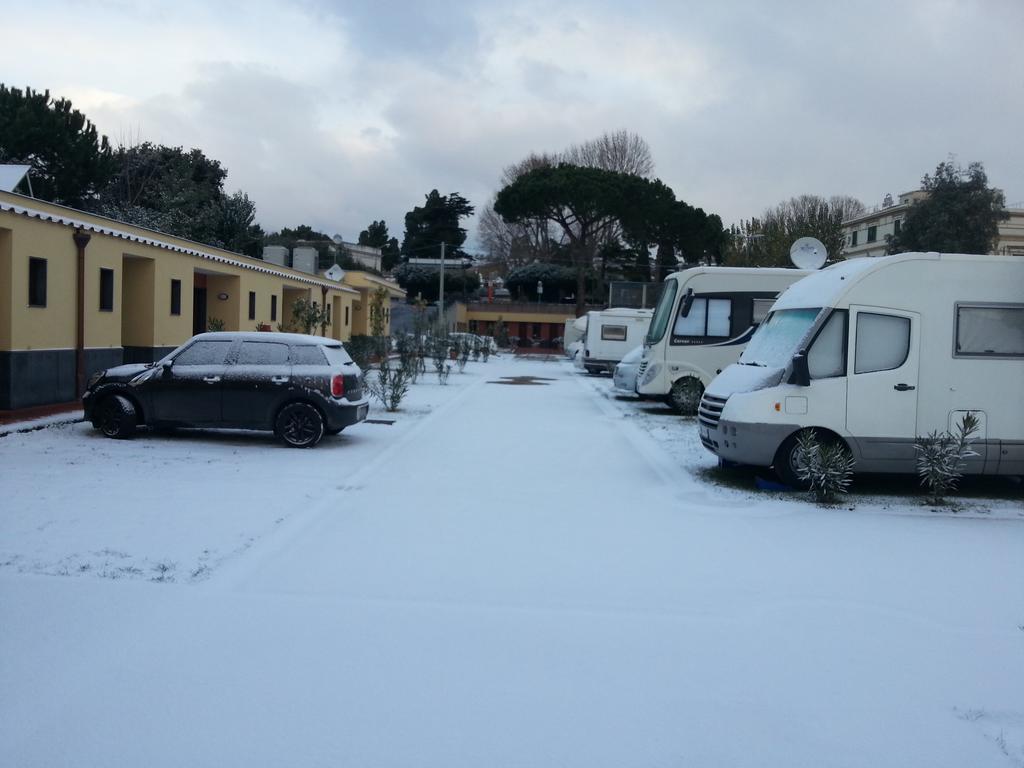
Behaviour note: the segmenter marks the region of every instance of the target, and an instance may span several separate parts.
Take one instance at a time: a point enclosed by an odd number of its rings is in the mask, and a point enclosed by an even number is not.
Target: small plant
[[[390,412],[396,411],[407,393],[411,382],[409,372],[401,366],[392,368],[386,357],[380,364],[377,377],[368,383],[371,392],[384,406]]]
[[[464,337],[459,344],[458,349],[458,355],[456,361],[459,372],[463,373],[466,365],[470,357],[472,349],[472,344],[468,339]]]
[[[481,353],[483,362],[488,362],[491,353],[490,346],[489,342],[485,341],[482,346]]]
[[[440,385],[446,385],[451,371],[451,365],[448,363],[444,363],[437,371],[438,379]]]
[[[965,459],[979,454],[970,448],[973,438],[979,427],[979,419],[969,411],[957,426],[956,433],[933,431],[923,438],[919,438],[914,447],[918,453],[917,468],[918,474],[921,478],[921,486],[928,488],[928,503],[934,506],[944,504],[944,496],[956,488],[966,466]]]
[[[429,348],[435,371],[439,377],[440,384],[446,382],[441,380],[442,372],[446,367],[450,367],[447,362],[449,355],[449,344],[448,340],[442,337],[432,337],[429,341]]]
[[[331,323],[331,317],[330,306],[321,307],[317,302],[303,298],[299,298],[292,304],[292,327],[305,334],[311,334],[319,327],[321,335],[326,334],[326,329]]]
[[[215,332],[225,331],[225,324],[223,319],[213,317],[209,317],[207,321],[207,327],[208,331]]]
[[[798,478],[809,485],[809,490],[818,504],[829,504],[835,501],[838,494],[846,493],[852,480],[854,460],[847,448],[842,443],[834,442],[821,443],[814,429],[802,431],[797,437],[796,461]]]

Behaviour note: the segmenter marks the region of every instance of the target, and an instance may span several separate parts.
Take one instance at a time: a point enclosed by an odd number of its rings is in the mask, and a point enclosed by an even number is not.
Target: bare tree
[[[599,137],[570,147],[558,156],[559,161],[581,166],[620,172],[647,178],[653,174],[654,165],[649,146],[645,140],[637,134],[622,130],[610,133],[606,133]]]

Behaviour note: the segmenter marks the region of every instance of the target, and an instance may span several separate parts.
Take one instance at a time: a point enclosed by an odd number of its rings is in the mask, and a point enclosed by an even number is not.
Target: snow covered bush
[[[929,496],[928,503],[932,505],[943,504],[945,494],[955,489],[965,467],[965,459],[978,454],[970,447],[979,425],[979,419],[972,413],[968,412],[957,426],[956,433],[933,431],[923,438],[919,438],[914,447],[918,451],[917,470],[923,487],[927,487]]]
[[[838,494],[846,492],[852,480],[854,460],[847,448],[840,442],[820,442],[814,429],[802,431],[797,437],[796,463],[798,477],[804,482],[808,483],[810,492],[818,503],[825,504],[832,503]]]
[[[468,339],[464,338],[459,342],[457,362],[459,372],[463,373],[470,356],[472,349],[472,344]]]
[[[395,411],[408,391],[411,381],[410,372],[400,365],[393,368],[386,358],[381,361],[376,377],[368,381],[370,391],[384,406],[389,411]]]

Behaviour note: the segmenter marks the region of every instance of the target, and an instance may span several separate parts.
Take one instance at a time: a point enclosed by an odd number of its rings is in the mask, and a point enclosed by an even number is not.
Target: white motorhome
[[[616,364],[630,351],[641,344],[650,324],[653,310],[647,309],[611,308],[611,309],[587,312],[587,321],[583,353],[577,360],[577,365],[583,368],[589,373],[611,372]]]
[[[699,408],[699,430],[703,444],[722,459],[741,464],[773,467],[783,480],[796,485],[795,443],[799,432],[812,427],[822,440],[842,441],[853,454],[858,472],[909,473],[916,470],[916,439],[933,431],[951,431],[971,412],[981,421],[973,456],[965,465],[968,474],[1024,475],[1024,258],[930,253],[909,253],[877,258],[860,258],[840,263],[806,277],[782,294],[736,364],[729,367],[708,386]]]
[[[648,332],[637,378],[637,392],[644,396],[662,398],[679,413],[694,414],[705,388],[720,371],[737,360],[757,327],[781,292],[811,272],[789,268],[758,268],[698,267],[671,274],[667,277]]]

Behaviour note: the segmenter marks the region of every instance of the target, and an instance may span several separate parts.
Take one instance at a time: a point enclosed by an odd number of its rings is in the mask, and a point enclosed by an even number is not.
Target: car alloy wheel
[[[101,404],[98,425],[101,432],[107,437],[117,439],[124,439],[130,437],[135,431],[137,424],[137,416],[135,408],[131,401],[120,395],[113,395],[107,397]]]
[[[314,447],[323,437],[325,430],[323,418],[316,408],[306,403],[294,403],[285,407],[280,413],[277,419],[277,431],[280,437],[290,446],[299,448]]]

